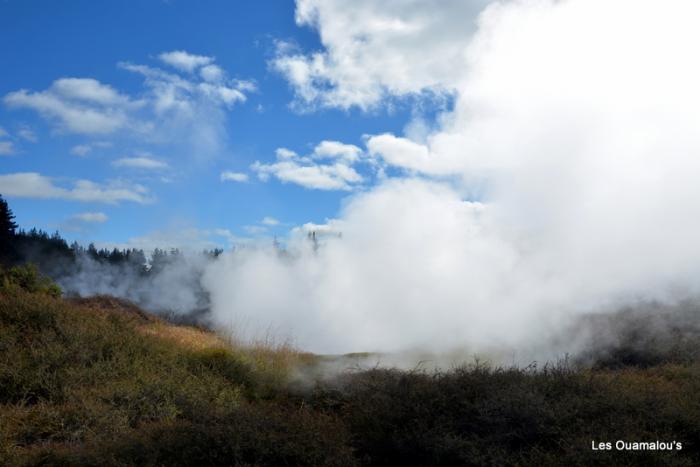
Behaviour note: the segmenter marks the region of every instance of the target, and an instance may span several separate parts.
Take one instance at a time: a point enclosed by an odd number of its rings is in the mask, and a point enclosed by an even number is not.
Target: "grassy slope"
[[[0,455],[3,463],[92,464],[187,464],[237,461],[242,464],[270,464],[327,465],[349,456],[344,432],[334,417],[288,407],[279,391],[291,353],[280,350],[276,355],[234,350],[214,336],[192,328],[176,327],[145,317],[126,304],[112,299],[83,300],[79,303],[19,291],[0,295]]]
[[[211,333],[192,328],[171,325],[146,315],[131,305],[111,298],[67,301],[45,293],[14,290],[0,293],[0,464],[16,465],[542,465],[700,465],[700,366],[696,363],[660,363],[647,368],[580,370],[558,367],[536,370],[494,370],[476,365],[439,374],[378,369],[346,374],[301,392],[286,382],[296,364],[309,364],[309,357],[284,349],[236,349]],[[682,452],[605,453],[590,451],[591,440],[612,441],[619,439],[632,441],[677,440],[685,444]]]

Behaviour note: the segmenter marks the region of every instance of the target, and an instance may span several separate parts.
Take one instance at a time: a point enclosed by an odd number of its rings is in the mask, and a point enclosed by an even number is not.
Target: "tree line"
[[[78,257],[87,257],[102,264],[117,266],[129,266],[145,274],[159,271],[182,256],[183,252],[176,248],[168,249],[154,248],[148,258],[144,249],[130,248],[97,248],[93,242],[86,247],[76,242],[69,244],[57,231],[52,234],[37,228],[26,230],[20,229],[14,220],[15,216],[6,201],[0,194],[0,262],[6,265],[14,265],[29,262],[36,264],[45,273],[55,273],[56,266],[66,266],[75,262]],[[222,253],[223,249],[216,248],[202,251],[202,255],[214,259]]]

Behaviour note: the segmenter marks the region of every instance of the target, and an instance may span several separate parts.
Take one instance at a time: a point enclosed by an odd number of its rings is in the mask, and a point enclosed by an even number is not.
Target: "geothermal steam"
[[[332,26],[343,23],[329,1],[299,1],[324,41],[326,65],[314,79],[327,81],[316,92],[354,97],[352,81],[336,79],[338,67],[368,68],[365,77],[382,76],[381,89],[385,96],[410,92],[411,71],[419,69],[421,90],[428,82],[455,95],[454,109],[438,118],[439,127],[420,141],[390,134],[367,137],[367,157],[401,170],[402,176],[387,179],[352,197],[329,227],[343,236],[326,235],[316,250],[303,234],[289,240],[289,256],[263,250],[246,250],[225,254],[205,271],[204,285],[210,291],[215,321],[236,327],[249,339],[269,332],[290,337],[302,348],[316,352],[383,351],[420,347],[443,350],[455,347],[482,348],[495,345],[524,346],[557,332],[576,314],[642,300],[673,301],[696,295],[700,271],[700,69],[696,48],[700,41],[700,6],[694,1],[673,0],[664,2],[612,0],[522,1],[493,4],[480,14],[475,35],[456,34],[449,58],[460,57],[462,65],[429,79],[420,64],[404,62],[421,56],[402,49],[403,40],[387,41],[380,52],[392,56],[391,65],[405,71],[392,88],[392,72],[377,73],[372,34],[387,34],[379,25],[405,24],[399,33],[429,48],[431,30],[387,1],[384,11],[372,10],[382,21],[368,21],[367,41],[354,42]],[[292,82],[308,91],[312,83]],[[424,51],[439,57],[442,49]]]

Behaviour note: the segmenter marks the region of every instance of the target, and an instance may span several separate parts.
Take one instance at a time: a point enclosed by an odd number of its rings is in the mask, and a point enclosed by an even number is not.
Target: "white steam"
[[[568,0],[533,0],[496,3],[480,14],[476,35],[455,34],[448,58],[461,57],[461,66],[426,77],[427,70],[415,64],[391,84],[392,73],[382,74],[381,89],[405,96],[413,68],[420,71],[416,84],[456,91],[455,110],[440,117],[440,127],[420,142],[387,133],[367,138],[368,154],[383,164],[403,169],[404,177],[387,180],[350,199],[331,227],[343,236],[326,236],[318,250],[303,235],[290,242],[290,256],[258,249],[225,254],[205,271],[204,284],[211,295],[214,320],[224,325],[245,321],[248,338],[270,330],[289,336],[304,350],[323,352],[393,350],[415,347],[438,349],[528,345],[556,332],[576,313],[640,299],[675,300],[696,294],[700,268],[700,61],[696,58],[700,35],[700,4],[694,1]],[[353,45],[352,55],[341,61],[347,37],[325,30],[326,63],[377,66],[375,60],[365,60],[377,37]],[[353,81],[333,80],[337,69],[320,68],[303,90],[308,96],[315,81],[324,83],[312,93],[328,106],[338,94],[344,96],[340,107],[352,105]],[[304,0],[305,15],[318,8],[315,25],[320,31],[344,21],[334,17],[328,1]],[[376,12],[385,24],[407,24],[400,33],[410,35],[412,47],[420,46],[421,25],[396,16],[400,11]],[[395,62],[426,55],[402,50],[402,41],[392,41],[380,50],[395,54]],[[292,56],[285,63],[311,59]],[[366,108],[366,100],[354,104]]]

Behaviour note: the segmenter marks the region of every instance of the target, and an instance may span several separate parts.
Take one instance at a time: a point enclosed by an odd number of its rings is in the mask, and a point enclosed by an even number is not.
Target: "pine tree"
[[[0,259],[9,259],[13,255],[15,244],[15,232],[17,228],[17,224],[13,221],[15,217],[7,203],[0,194]]]

